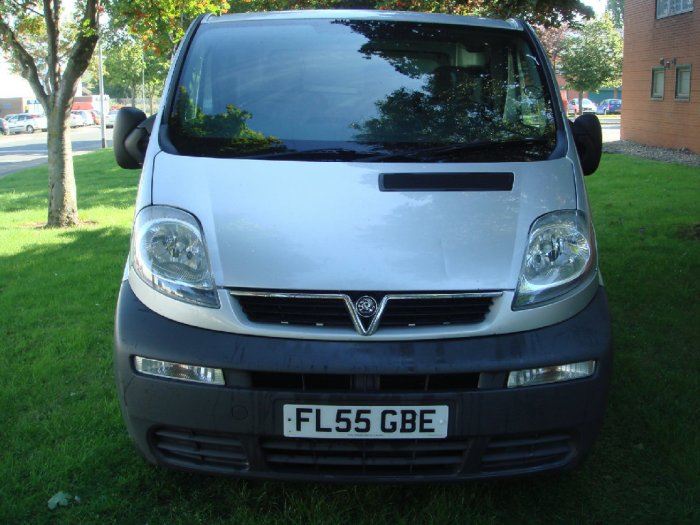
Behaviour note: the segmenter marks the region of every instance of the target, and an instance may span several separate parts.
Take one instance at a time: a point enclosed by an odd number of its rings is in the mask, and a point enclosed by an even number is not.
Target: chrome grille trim
[[[358,334],[369,336],[375,333],[379,327],[384,313],[390,301],[435,300],[482,299],[492,299],[502,296],[502,292],[475,292],[453,293],[391,293],[385,294],[379,293],[375,294],[362,292],[357,292],[358,295],[369,295],[382,298],[378,303],[377,311],[367,326],[363,325],[362,318],[352,297],[347,293],[323,293],[266,291],[234,289],[228,289],[230,296],[235,299],[239,297],[274,298],[289,300],[328,300],[342,301],[347,311],[353,327]],[[486,309],[486,313],[490,309],[490,305]]]

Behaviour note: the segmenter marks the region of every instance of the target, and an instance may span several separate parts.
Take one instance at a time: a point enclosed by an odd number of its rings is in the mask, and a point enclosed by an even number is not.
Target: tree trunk
[[[70,128],[68,124],[68,117],[57,107],[48,117],[48,158],[49,186],[48,227],[63,227],[78,225],[77,195],[72,156],[72,146],[70,138]]]
[[[5,8],[0,9],[4,13],[0,17],[0,38],[3,42],[3,49],[9,50],[23,77],[27,80],[46,113],[48,133],[47,141],[48,151],[48,227],[65,227],[78,225],[77,199],[68,119],[80,77],[85,72],[98,40],[99,33],[98,14],[99,0],[83,0],[82,19],[76,20],[78,29],[73,46],[67,55],[60,53],[61,0],[43,0],[43,15],[34,8],[42,2],[13,2],[10,12],[17,11],[19,21],[31,13],[43,16],[46,27],[47,45],[42,59],[46,62],[41,68],[45,81],[41,80],[35,59],[21,42],[16,31],[25,31],[9,17],[5,17]]]

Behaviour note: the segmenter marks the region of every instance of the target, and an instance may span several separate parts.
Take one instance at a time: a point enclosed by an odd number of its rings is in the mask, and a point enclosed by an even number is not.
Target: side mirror
[[[141,110],[131,107],[123,107],[117,114],[115,121],[113,135],[114,155],[119,166],[126,169],[137,169],[142,167],[155,115],[148,118]]]
[[[574,137],[576,147],[584,175],[589,175],[595,172],[599,165],[602,154],[602,131],[600,123],[596,115],[590,114],[583,114],[570,124]]]

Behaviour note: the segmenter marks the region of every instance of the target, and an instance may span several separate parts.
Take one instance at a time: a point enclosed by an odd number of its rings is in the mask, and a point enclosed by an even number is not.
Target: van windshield
[[[181,155],[311,160],[425,162],[481,162],[542,160],[550,157],[556,141],[552,102],[537,58],[520,32],[463,26],[368,20],[319,19],[203,23],[192,41],[180,74],[168,121],[169,138]]]

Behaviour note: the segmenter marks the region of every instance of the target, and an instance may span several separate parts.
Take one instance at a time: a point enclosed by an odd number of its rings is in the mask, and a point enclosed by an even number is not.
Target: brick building
[[[621,125],[621,138],[644,144],[678,149],[685,148],[700,154],[700,14],[695,4],[699,0],[626,0],[624,9],[623,114]]]

